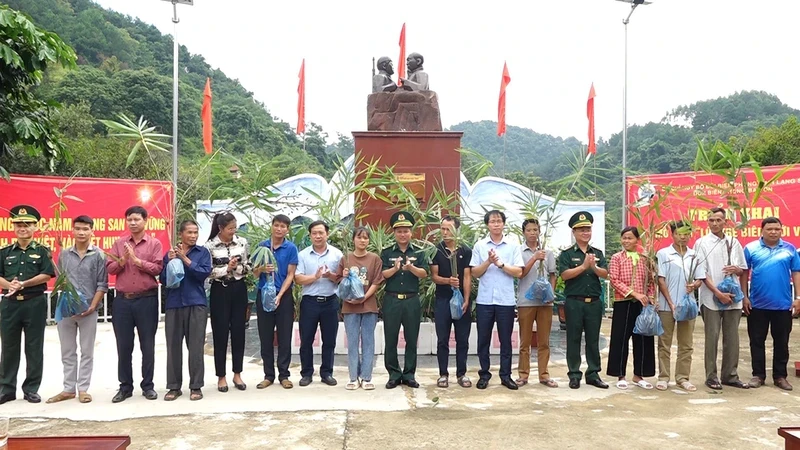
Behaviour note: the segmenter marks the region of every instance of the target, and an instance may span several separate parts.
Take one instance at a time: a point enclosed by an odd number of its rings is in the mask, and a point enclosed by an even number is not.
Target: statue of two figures
[[[403,78],[402,74],[398,74],[402,89],[408,91],[426,91],[430,90],[428,76],[423,67],[424,59],[422,55],[418,53],[411,53],[406,59],[407,74],[408,78]],[[372,93],[397,91],[398,87],[391,77],[394,73],[394,67],[391,59],[385,56],[378,59],[377,64],[378,74],[373,76]]]
[[[381,57],[377,62],[378,73],[373,75],[372,93],[368,96],[367,111],[368,131],[442,131],[441,119],[439,110],[437,94],[430,90],[428,77],[423,68],[424,58],[418,53],[411,53],[407,59],[407,78],[403,78],[402,74],[398,74],[400,87],[392,79],[394,69],[391,59],[387,57]]]

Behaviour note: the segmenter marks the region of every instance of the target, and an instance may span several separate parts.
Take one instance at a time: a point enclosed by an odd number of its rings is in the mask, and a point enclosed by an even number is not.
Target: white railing
[[[109,288],[109,290],[104,297],[97,309],[98,313],[98,321],[103,322],[110,322],[112,315],[109,306],[109,299],[115,298],[116,294],[115,288]],[[47,301],[47,320],[48,324],[55,324],[54,316],[55,316],[54,310],[55,302],[51,300],[53,293],[52,291],[46,291]],[[160,313],[159,320],[163,320],[165,314],[160,287],[157,290],[157,295]]]

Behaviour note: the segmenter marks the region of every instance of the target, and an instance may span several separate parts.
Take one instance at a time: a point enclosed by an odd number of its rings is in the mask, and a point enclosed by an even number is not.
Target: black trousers
[[[455,334],[456,350],[456,376],[459,377],[466,375],[467,357],[469,346],[469,339],[471,328],[471,315],[469,311],[463,314],[459,320],[453,320],[451,316],[450,307],[450,298],[436,298],[434,314],[435,320],[435,327],[437,338],[437,357],[440,377],[449,375],[448,367],[449,359],[449,346],[451,331],[454,327]]]
[[[322,344],[321,353],[321,364],[319,374],[321,378],[332,376],[333,372],[334,356],[338,327],[339,299],[333,294],[324,301],[317,301],[317,296],[302,296],[300,308],[299,329],[301,343],[300,347],[301,377],[310,377],[314,374],[313,355],[313,346],[318,326],[320,331]]]
[[[224,286],[221,282],[214,281],[211,285],[210,300],[210,315],[214,352],[215,371],[217,377],[226,377],[226,365],[228,342],[229,335],[230,337],[233,373],[241,373],[243,369],[243,363],[245,340],[245,315],[248,302],[246,285],[243,280],[226,282]]]
[[[512,351],[512,345],[511,340],[513,331],[515,315],[515,306],[488,305],[476,304],[476,316],[478,339],[478,354],[480,366],[479,378],[489,380],[492,376],[490,369],[490,350],[493,328],[496,322],[500,348],[500,362],[499,375],[501,379],[510,379],[511,375]]]
[[[629,351],[629,342],[633,339],[633,373],[639,377],[650,377],[655,376],[655,345],[653,336],[644,336],[633,333],[636,320],[643,308],[642,304],[637,300],[619,301],[614,303],[611,330],[611,339],[608,358],[607,375],[617,377],[625,377]]]
[[[787,378],[787,365],[789,358],[788,342],[792,327],[792,316],[790,310],[776,310],[752,309],[747,318],[747,326],[750,344],[753,377],[758,377],[766,380],[766,366],[765,345],[768,332],[769,330],[773,339],[773,379]]]
[[[279,380],[288,379],[290,375],[289,367],[291,360],[291,343],[294,315],[294,303],[291,290],[287,291],[283,296],[276,310],[268,313],[262,309],[261,289],[258,289],[255,307],[257,311],[257,321],[260,344],[260,351],[262,359],[265,379],[275,382],[275,371],[274,336],[277,331],[278,348],[277,363]]]
[[[118,358],[118,376],[121,391],[132,392],[133,388],[132,354],[134,347],[134,330],[139,336],[139,345],[142,355],[141,381],[140,386],[143,391],[153,390],[154,359],[155,339],[159,318],[159,305],[157,296],[150,296],[133,299],[126,299],[121,293],[117,293],[113,306],[112,323],[116,339]]]

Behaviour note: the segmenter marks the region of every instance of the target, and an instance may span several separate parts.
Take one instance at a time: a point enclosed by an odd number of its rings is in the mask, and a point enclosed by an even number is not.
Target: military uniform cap
[[[569,220],[568,224],[570,228],[574,229],[575,228],[591,226],[593,223],[593,216],[589,212],[585,211],[579,211],[572,216]]]
[[[398,211],[391,216],[390,221],[390,225],[392,228],[405,227],[412,227],[415,221],[413,216],[409,213],[405,211]]]
[[[37,222],[41,219],[41,215],[34,207],[27,205],[18,205],[10,209],[11,222],[15,223],[32,222]]]

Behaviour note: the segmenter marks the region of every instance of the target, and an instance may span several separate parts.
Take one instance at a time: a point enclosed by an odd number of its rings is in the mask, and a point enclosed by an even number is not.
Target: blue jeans
[[[511,375],[512,349],[511,338],[513,330],[515,315],[515,306],[486,305],[478,304],[476,308],[476,317],[478,337],[478,353],[480,365],[479,375],[480,379],[490,379],[492,375],[490,371],[490,360],[489,351],[494,324],[496,323],[500,345],[500,366],[499,375],[501,379],[510,379]]]
[[[349,377],[351,381],[355,381],[359,378],[365,381],[371,381],[375,351],[375,330],[378,317],[378,313],[349,313],[344,315],[344,323],[347,339]],[[359,339],[361,344],[361,355],[359,355]]]

